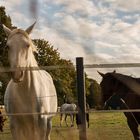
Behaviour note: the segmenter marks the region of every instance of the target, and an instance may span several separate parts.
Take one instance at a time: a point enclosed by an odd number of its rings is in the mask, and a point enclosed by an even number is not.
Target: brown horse
[[[135,78],[125,75],[117,73],[115,71],[113,72],[104,74],[100,72],[97,72],[102,76],[102,80],[100,84],[102,92],[104,104],[104,106],[107,110],[108,107],[110,107],[114,109],[118,107],[121,109],[140,109],[140,78]],[[130,129],[133,134],[135,140],[140,140],[140,135],[138,130],[138,126],[140,123],[140,112],[124,112],[125,116],[126,116],[128,125]]]

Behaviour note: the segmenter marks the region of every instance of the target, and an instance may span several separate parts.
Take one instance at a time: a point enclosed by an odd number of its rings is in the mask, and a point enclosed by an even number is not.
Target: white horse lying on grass
[[[56,91],[51,76],[46,71],[42,70],[35,71],[33,70],[17,69],[21,67],[27,68],[34,67],[38,67],[36,60],[35,60],[33,52],[36,51],[36,47],[34,46],[32,41],[29,36],[35,24],[34,24],[28,28],[24,31],[25,30],[17,29],[11,30],[3,25],[4,31],[8,36],[7,45],[9,49],[8,52],[10,67],[15,70],[11,73],[12,77],[7,87],[4,100],[7,113],[14,115],[9,115],[11,133],[12,131],[13,140],[50,140],[51,123],[51,119],[54,114],[48,114],[48,113],[57,111],[57,100]],[[37,115],[33,113],[38,113]],[[45,115],[42,113],[46,113]]]

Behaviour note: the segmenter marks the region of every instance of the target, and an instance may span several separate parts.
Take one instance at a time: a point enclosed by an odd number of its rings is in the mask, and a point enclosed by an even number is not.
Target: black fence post
[[[79,140],[87,140],[86,129],[86,104],[85,89],[85,77],[84,73],[83,58],[81,57],[77,57],[76,60],[77,77],[77,85],[78,101],[78,116],[80,116],[81,124],[79,126]]]

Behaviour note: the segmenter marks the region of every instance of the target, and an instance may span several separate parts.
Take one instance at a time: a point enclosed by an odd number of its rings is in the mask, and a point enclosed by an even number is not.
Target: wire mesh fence
[[[87,111],[90,115],[90,128],[87,129],[87,136],[89,140],[91,139],[100,140],[104,139],[113,140],[113,139],[118,140],[125,140],[125,139],[129,140],[133,139],[132,136],[131,132],[130,132],[126,123],[126,118],[123,116],[123,112],[140,112],[140,109],[117,110],[99,110],[91,109]],[[52,140],[56,140],[56,138],[60,137],[60,140],[71,139],[75,140],[79,139],[79,131],[77,128],[76,123],[73,128],[69,127],[66,127],[64,124],[61,128],[59,124],[60,120],[59,119],[60,113],[77,113],[77,111],[75,112],[61,112],[57,111],[59,112],[54,112],[42,113],[38,112],[28,113],[18,113],[6,114],[4,111],[0,116],[6,117],[7,119],[6,123],[4,127],[4,131],[0,133],[0,140],[11,140],[11,133],[9,127],[9,122],[7,116],[18,116],[37,115],[48,115],[52,114],[56,115],[56,116],[53,121],[52,139]],[[8,68],[0,67],[0,72],[9,72],[17,70],[44,70],[51,70],[68,68],[69,69],[74,67],[64,66],[46,66],[42,67],[29,67],[31,68],[23,67],[12,69]],[[110,68],[115,67],[119,68],[124,67],[140,67],[139,63],[125,63],[121,64],[100,64],[84,65],[84,68]],[[71,135],[73,135],[73,138],[71,138]],[[45,97],[39,97],[42,98],[47,98]]]

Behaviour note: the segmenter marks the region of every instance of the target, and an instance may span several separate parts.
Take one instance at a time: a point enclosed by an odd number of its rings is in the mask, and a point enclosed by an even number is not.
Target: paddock
[[[133,138],[133,137],[127,126],[125,118],[123,114],[124,113],[118,112],[92,112],[88,115],[90,115],[90,126],[87,130],[87,134],[88,140],[93,140],[91,139],[97,140],[101,140],[105,139],[110,140],[132,140]],[[67,126],[60,127],[59,124],[59,114],[57,114],[56,117],[53,118],[53,122],[52,123],[53,127],[51,135],[52,140],[58,140],[58,136],[59,138],[59,140],[77,140],[79,139],[78,130],[76,124],[74,124],[74,127],[65,127]],[[0,140],[12,140],[11,134],[10,131],[8,124],[8,119],[4,128],[4,132],[0,133]]]
[[[138,2],[118,2],[114,0],[100,1],[82,0],[80,3],[76,1],[67,1],[62,0],[58,1],[47,1],[31,0],[27,3],[19,2],[14,2],[10,4],[4,1],[1,4],[5,3],[9,15],[7,19],[2,19],[6,17],[3,12],[0,18],[0,24],[9,24],[9,28],[15,28],[18,24],[24,26],[31,21],[36,21],[40,20],[36,34],[38,38],[42,37],[53,43],[56,48],[62,50],[62,58],[69,58],[75,65],[73,67],[76,73],[73,87],[75,89],[76,97],[74,97],[77,101],[79,109],[78,111],[72,113],[78,114],[81,118],[81,125],[79,130],[75,122],[74,123],[74,127],[59,126],[60,122],[60,111],[58,107],[57,112],[47,112],[48,110],[41,112],[37,111],[28,111],[28,107],[31,107],[25,99],[24,102],[26,106],[25,112],[15,113],[10,112],[6,115],[3,104],[0,108],[2,111],[1,117],[7,118],[6,119],[3,132],[0,132],[0,140],[12,140],[12,136],[10,130],[8,117],[10,116],[18,117],[22,115],[21,123],[29,114],[36,118],[36,115],[45,117],[48,115],[54,115],[52,126],[51,140],[104,140],[134,140],[133,135],[128,127],[126,119],[122,112],[128,112],[133,116],[133,112],[140,112],[140,109],[130,110],[128,106],[125,110],[103,110],[103,108],[92,108],[86,111],[86,81],[85,83],[86,76],[85,72],[95,80],[100,79],[97,75],[98,70],[104,73],[116,70],[120,73],[119,70],[124,73],[130,76],[140,75],[140,63],[128,63],[131,62],[139,62],[139,43],[140,45],[139,36],[139,11]],[[41,70],[51,71],[58,70],[55,74],[59,76],[59,70],[66,69],[70,71],[71,67],[63,65],[58,67],[55,62],[54,66],[48,66],[32,67],[28,69],[23,67],[24,70],[36,71]],[[0,67],[0,74],[2,75],[5,73],[14,72],[8,67]],[[25,130],[23,134],[29,132],[29,134],[34,134],[28,139],[30,139],[37,134],[35,130],[30,128]],[[59,77],[55,78],[58,87],[64,87],[63,83]],[[86,128],[86,113],[89,113],[89,119],[90,127]],[[68,93],[66,89],[61,91],[58,99],[61,100],[62,95]],[[43,98],[54,98],[53,94],[52,96],[40,96],[38,100],[46,100]],[[22,78],[23,73],[16,71],[15,78],[18,77]],[[1,51],[2,60],[5,60],[4,53]],[[3,92],[0,97],[3,103]],[[130,73],[129,68],[135,68]],[[84,64],[84,58],[86,62],[91,64]],[[44,120],[42,124],[36,123],[36,124],[45,125]],[[11,54],[11,58],[17,56]],[[74,61],[75,57],[78,57],[75,63]],[[22,90],[18,90],[22,93],[26,93]],[[29,124],[33,120],[31,119],[27,124]],[[11,14],[15,21],[12,21]],[[6,38],[4,36],[3,41],[5,42]],[[139,135],[135,140],[140,139]],[[29,48],[29,43],[25,45]],[[25,20],[26,13],[28,18]],[[10,101],[14,104],[15,100]],[[119,62],[128,62],[126,63],[117,63]],[[25,136],[24,140],[29,137]],[[2,41],[0,44],[4,46]],[[3,62],[0,66],[4,66]],[[18,106],[14,106],[15,110]],[[24,128],[22,124],[20,128]],[[65,80],[68,81],[70,77]],[[36,127],[34,124],[32,128]],[[68,75],[62,75],[65,77]],[[1,82],[4,79],[0,79]],[[33,119],[35,120],[37,123],[37,119]],[[17,122],[12,124],[18,124]],[[135,121],[138,125],[137,120]],[[16,25],[12,23],[17,23]],[[48,126],[44,128],[49,128]]]
[[[90,109],[89,112],[90,120],[90,127],[86,129],[86,135],[88,140],[92,139],[99,140],[105,139],[112,140],[132,140],[133,138],[132,134],[127,125],[126,119],[123,114],[122,112],[132,112],[132,110],[101,110]],[[51,137],[52,140],[56,140],[59,137],[60,140],[70,139],[75,140],[79,139],[80,140],[79,136],[80,134],[78,129],[77,128],[76,124],[75,123],[73,128],[64,126],[62,127],[59,126],[60,120],[59,121],[60,111],[60,107],[58,107],[58,110],[52,124],[53,126]],[[8,118],[7,120],[4,127],[4,131],[2,132],[0,132],[0,139],[5,140],[12,140],[10,131],[9,127],[9,123]],[[88,66],[90,65],[85,65],[84,68],[93,68],[112,67],[112,65],[107,65],[94,65]],[[113,67],[120,67],[124,67],[124,64],[114,64]],[[3,110],[3,116],[7,118],[7,116],[4,111],[4,108]],[[130,64],[126,66],[129,67],[135,66],[131,64]],[[138,66],[139,68],[140,64],[136,64],[137,68]],[[140,110],[133,110],[134,111],[139,112]],[[64,66],[60,67],[63,68],[67,68]],[[54,69],[54,67],[50,67],[49,68],[50,70],[50,68]],[[44,68],[41,69],[47,69],[48,67],[47,68],[42,67]],[[26,115],[31,115],[29,114],[23,114]],[[70,136],[72,135],[73,137],[71,138]],[[36,70],[35,68],[32,69]],[[59,68],[57,67],[55,67],[55,68]],[[77,113],[79,112],[74,112]],[[8,114],[11,115],[13,114]]]

